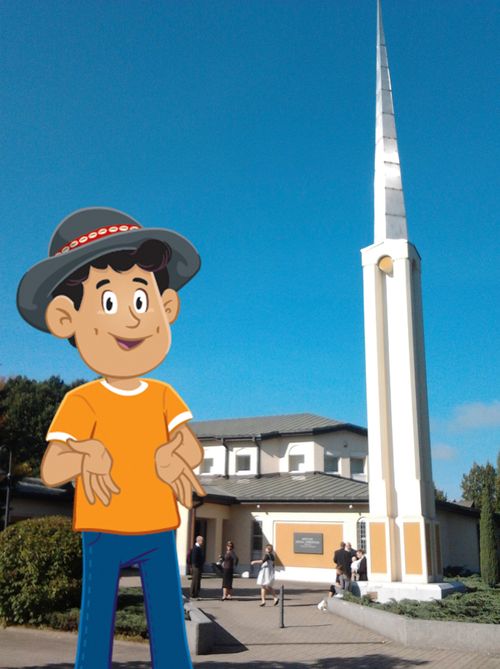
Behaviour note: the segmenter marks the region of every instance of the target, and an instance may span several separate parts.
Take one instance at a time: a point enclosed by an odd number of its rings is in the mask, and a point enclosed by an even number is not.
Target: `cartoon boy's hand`
[[[120,490],[111,477],[110,473],[113,462],[110,453],[100,441],[94,439],[81,441],[76,441],[68,438],[67,444],[75,450],[83,454],[81,473],[83,486],[86,497],[90,504],[94,504],[97,497],[106,507],[110,503],[112,494],[118,494]]]
[[[157,474],[160,479],[171,486],[177,498],[183,506],[189,509],[192,507],[192,488],[201,496],[205,496],[206,492],[198,481],[189,464],[182,456],[179,452],[183,444],[183,433],[177,432],[174,438],[170,441],[158,448],[155,455],[155,462]]]

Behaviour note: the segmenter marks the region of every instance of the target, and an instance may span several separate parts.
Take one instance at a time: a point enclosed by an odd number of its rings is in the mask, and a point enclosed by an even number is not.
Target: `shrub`
[[[55,611],[46,614],[43,621],[43,625],[55,629],[66,631],[77,631],[79,623],[79,609],[75,608],[71,608],[70,610],[64,611]]]
[[[468,592],[453,594],[441,600],[422,601],[412,600],[403,600],[397,601],[393,599],[383,604],[375,602],[370,602],[368,597],[359,598],[349,594],[344,595],[345,600],[407,617],[431,620],[452,620],[462,622],[470,622],[500,625],[500,588],[491,588],[485,585],[478,576],[465,579]]]
[[[141,588],[126,588],[120,590],[118,595],[115,631],[120,634],[144,638],[148,638],[147,624],[145,614],[143,593]]]
[[[70,519],[55,516],[23,521],[11,526],[0,534],[0,618],[7,623],[27,623],[34,624],[44,622],[54,611],[62,611],[79,605],[81,588],[82,559],[79,534],[72,531]]]
[[[126,636],[139,637],[145,639],[149,637],[145,612],[143,592],[141,588],[124,588],[119,591],[117,603],[117,608],[115,628],[116,633]],[[189,611],[184,609],[185,620],[190,621]]]

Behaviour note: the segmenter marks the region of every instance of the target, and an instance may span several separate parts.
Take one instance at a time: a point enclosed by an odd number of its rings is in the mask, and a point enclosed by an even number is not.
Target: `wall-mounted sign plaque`
[[[294,533],[294,553],[319,554],[323,554],[323,533]]]

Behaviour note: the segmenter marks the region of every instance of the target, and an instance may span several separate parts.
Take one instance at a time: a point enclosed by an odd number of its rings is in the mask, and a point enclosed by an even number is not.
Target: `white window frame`
[[[366,476],[366,456],[355,456],[351,455],[349,464],[350,470],[350,474],[351,478],[362,477],[357,480],[365,480]],[[352,472],[352,464],[354,460],[362,461],[363,465],[363,469],[362,472]]]
[[[240,453],[242,454],[235,453],[235,472],[238,474],[247,473],[251,473],[252,469],[252,459],[251,454],[245,453]],[[242,469],[238,468],[238,458],[248,458],[249,463],[249,467],[246,469]]]
[[[303,444],[292,444],[289,448],[287,454],[287,472],[302,473],[306,471],[306,459],[307,455]],[[292,469],[291,462],[290,458],[294,456],[300,456],[304,459],[298,469]]]
[[[289,471],[289,472],[293,472],[295,473],[300,472],[304,472],[305,470],[305,454],[301,453],[289,453],[288,457]],[[291,459],[294,458],[301,458],[302,460],[299,464],[298,468],[292,468]]]
[[[365,554],[367,551],[367,535],[368,525],[366,517],[359,517],[356,523],[356,536],[357,548],[364,550]]]
[[[340,472],[340,456],[329,449],[325,449],[324,452],[324,472],[326,473],[335,474],[339,474]],[[330,456],[337,459],[337,466],[336,470],[331,470],[326,468],[326,464],[327,456]]]

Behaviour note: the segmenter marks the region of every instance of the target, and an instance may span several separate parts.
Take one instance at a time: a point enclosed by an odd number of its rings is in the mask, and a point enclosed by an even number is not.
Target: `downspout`
[[[229,478],[229,448],[224,438],[221,438],[222,443],[226,450],[225,451],[225,455],[224,474],[224,478],[227,479]]]
[[[260,436],[255,436],[252,438],[254,443],[257,448],[257,471],[256,478],[261,478],[262,474],[261,473],[261,441]]]
[[[196,519],[196,510],[201,507],[204,503],[204,498],[199,498],[198,500],[193,502],[193,505],[190,511],[189,518],[189,525],[190,547],[194,544],[195,527]]]

